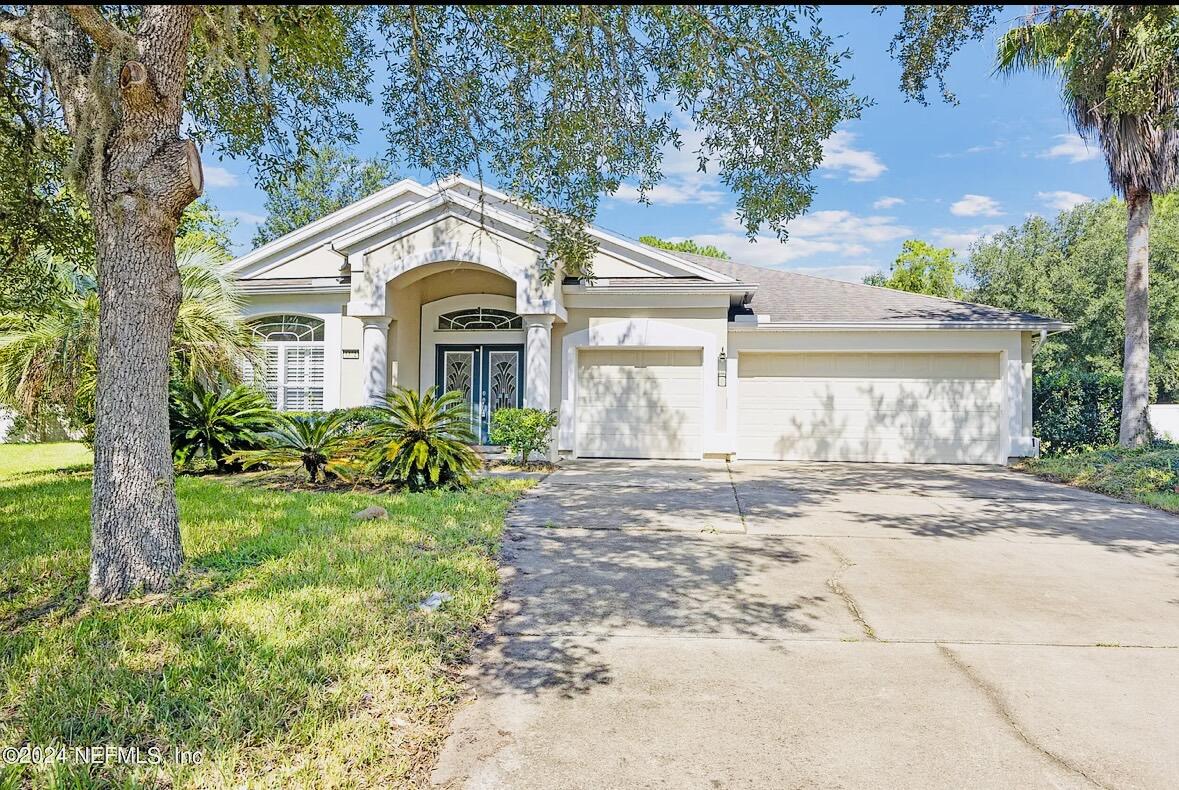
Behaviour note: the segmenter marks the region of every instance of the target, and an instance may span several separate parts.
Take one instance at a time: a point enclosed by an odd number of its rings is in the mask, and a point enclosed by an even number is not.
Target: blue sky
[[[697,173],[690,143],[665,158],[666,179],[650,196],[653,206],[638,204],[627,189],[603,201],[597,225],[633,237],[648,233],[668,238],[690,238],[724,248],[735,260],[854,281],[877,269],[887,270],[905,238],[919,238],[964,252],[970,243],[1036,213],[1048,216],[1086,199],[1105,199],[1111,194],[1100,153],[1073,134],[1062,111],[1056,84],[1036,75],[1023,75],[1009,79],[992,75],[994,41],[969,44],[957,57],[948,79],[960,102],[956,107],[942,103],[934,87],[929,108],[905,101],[898,88],[899,67],[886,52],[900,16],[897,9],[878,17],[868,7],[834,6],[824,8],[824,29],[854,53],[844,68],[856,91],[875,100],[859,120],[843,125],[826,144],[824,164],[813,176],[817,189],[811,209],[790,224],[790,240],[783,244],[768,234],[751,244],[733,218],[734,199],[717,180]],[[242,162],[220,161],[206,153],[207,197],[239,223],[235,236],[240,252],[247,251],[254,224],[264,219],[263,194],[253,186],[254,177]],[[386,149],[378,111],[366,109],[360,116],[365,129],[356,153],[363,156],[378,155]]]

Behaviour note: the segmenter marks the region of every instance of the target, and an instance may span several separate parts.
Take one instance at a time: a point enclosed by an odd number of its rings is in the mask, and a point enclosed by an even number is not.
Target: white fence
[[[1165,438],[1172,441],[1179,441],[1179,404],[1154,404],[1149,407],[1149,419],[1154,432],[1161,438]]]

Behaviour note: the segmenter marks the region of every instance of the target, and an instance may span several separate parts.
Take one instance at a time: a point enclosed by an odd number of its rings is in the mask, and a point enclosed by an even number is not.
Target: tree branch
[[[108,52],[119,50],[126,51],[135,47],[135,40],[131,35],[119,29],[103,16],[94,6],[86,5],[65,5],[66,10],[77,24],[95,43],[102,50]]]
[[[33,45],[31,25],[28,17],[14,14],[7,11],[0,11],[0,32],[31,46]]]

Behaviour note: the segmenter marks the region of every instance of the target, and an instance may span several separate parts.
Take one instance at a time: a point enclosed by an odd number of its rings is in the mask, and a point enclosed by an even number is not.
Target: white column
[[[391,320],[389,316],[360,317],[363,323],[362,348],[363,392],[365,405],[375,405],[384,399],[387,390],[388,374],[387,344],[388,330]]]
[[[551,331],[555,316],[550,314],[523,315],[526,332],[525,361],[525,390],[524,403],[526,407],[547,410],[551,408],[550,392],[551,384],[550,362],[551,358]]]
[[[555,316],[551,314],[522,315],[525,325],[526,334],[525,357],[525,387],[524,406],[547,411],[551,409],[551,331]],[[556,461],[557,443],[555,434],[550,434],[548,461]]]

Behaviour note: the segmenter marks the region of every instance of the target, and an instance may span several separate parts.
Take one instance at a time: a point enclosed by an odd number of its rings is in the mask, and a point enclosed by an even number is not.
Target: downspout
[[[1041,329],[1039,332],[1039,338],[1033,342],[1031,349],[1031,356],[1033,361],[1037,352],[1047,339],[1048,333],[1046,329]]]

